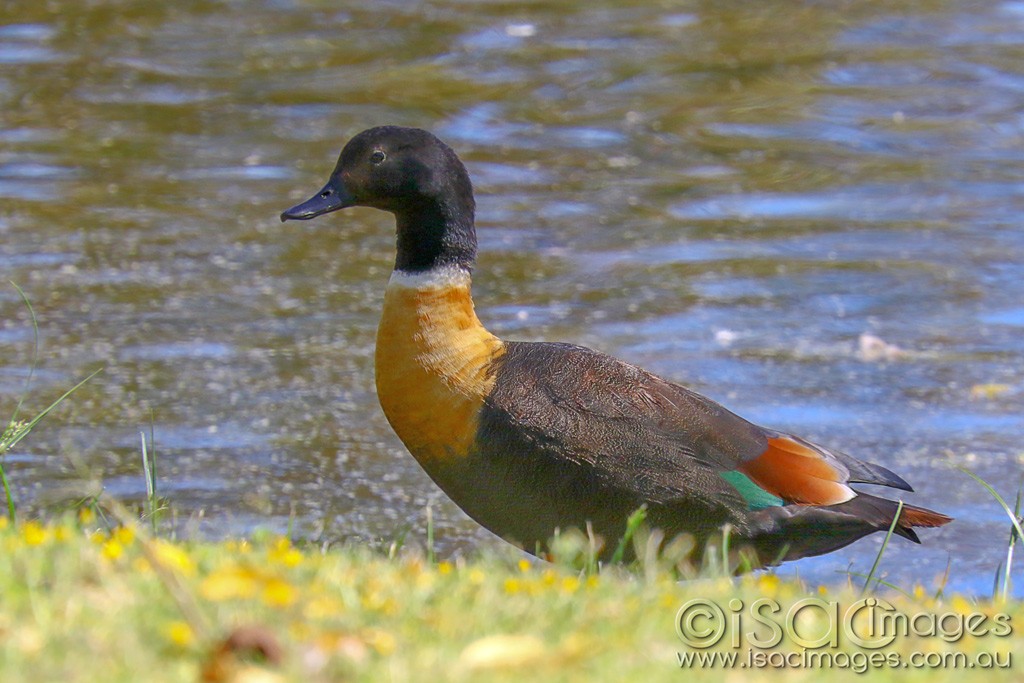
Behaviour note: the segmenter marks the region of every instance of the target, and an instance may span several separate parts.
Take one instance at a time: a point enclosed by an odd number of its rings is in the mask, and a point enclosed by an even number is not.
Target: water
[[[82,488],[73,458],[126,501],[144,498],[138,431],[154,431],[161,492],[171,500],[179,527],[217,537],[267,527],[325,539],[423,537],[424,505],[433,504],[443,554],[500,545],[441,496],[392,434],[375,401],[371,357],[381,296],[393,257],[393,227],[388,216],[360,209],[301,225],[280,225],[277,213],[320,187],[345,140],[360,129],[387,122],[435,130],[465,158],[478,188],[481,255],[475,289],[481,319],[506,338],[564,340],[588,344],[698,389],[747,417],[892,467],[916,486],[912,501],[956,516],[949,528],[923,532],[923,547],[894,540],[884,562],[891,581],[931,585],[950,561],[953,587],[984,594],[1005,552],[1008,522],[989,494],[956,469],[969,466],[1011,500],[1024,478],[1024,237],[1019,218],[1024,208],[1024,3],[666,3],[656,6],[572,2],[543,5],[478,2],[196,2],[163,4],[120,2],[5,4],[0,21],[0,275],[23,286],[40,318],[40,363],[25,409],[37,411],[93,369],[105,368],[6,460],[24,509],[58,506]],[[0,415],[12,411],[31,367],[32,326],[14,288],[0,287]],[[832,555],[787,566],[816,582],[840,582],[847,567],[866,571],[881,539],[871,539]],[[867,360],[857,352],[865,332],[903,350],[896,359]]]

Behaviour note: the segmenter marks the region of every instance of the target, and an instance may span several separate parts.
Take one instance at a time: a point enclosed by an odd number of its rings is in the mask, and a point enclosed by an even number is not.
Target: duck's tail
[[[899,508],[898,502],[859,492],[854,498],[842,503],[826,506],[788,505],[764,509],[758,513],[753,534],[747,539],[762,561],[768,564],[828,553],[841,548],[873,532],[888,530]],[[951,522],[953,518],[925,508],[904,504],[893,533],[916,543],[921,543],[913,527],[939,527]]]

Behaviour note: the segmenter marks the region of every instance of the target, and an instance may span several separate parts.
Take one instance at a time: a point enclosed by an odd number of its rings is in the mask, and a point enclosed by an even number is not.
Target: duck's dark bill
[[[354,199],[345,188],[343,184],[332,179],[318,193],[309,199],[283,212],[280,217],[283,222],[289,220],[308,220],[320,215],[354,205]]]

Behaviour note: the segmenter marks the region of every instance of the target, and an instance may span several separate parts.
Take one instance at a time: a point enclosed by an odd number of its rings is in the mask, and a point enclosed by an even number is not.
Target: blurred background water
[[[94,369],[105,369],[7,457],[5,465],[25,514],[66,503],[80,488],[76,459],[123,500],[144,499],[138,432],[154,431],[161,494],[171,500],[178,529],[218,537],[264,527],[327,540],[423,538],[424,506],[432,505],[442,555],[501,545],[439,494],[386,425],[373,391],[372,350],[383,288],[394,256],[392,218],[366,209],[282,227],[277,213],[321,187],[347,137],[371,125],[394,123],[433,129],[465,158],[478,190],[481,255],[474,291],[483,321],[505,338],[573,341],[599,348],[703,392],[747,417],[894,468],[917,487],[906,499],[954,515],[954,525],[923,533],[923,547],[894,541],[882,567],[894,583],[932,585],[949,564],[952,587],[987,594],[1008,540],[1008,521],[991,496],[956,468],[969,466],[1011,500],[1022,482],[1024,407],[1024,2],[598,2],[192,0],[0,3],[0,275],[23,286],[40,319],[40,363],[24,409],[38,410]],[[14,287],[0,285],[0,417],[13,411],[32,365],[32,325]],[[785,572],[832,584],[871,565],[880,537],[831,555],[786,566]]]

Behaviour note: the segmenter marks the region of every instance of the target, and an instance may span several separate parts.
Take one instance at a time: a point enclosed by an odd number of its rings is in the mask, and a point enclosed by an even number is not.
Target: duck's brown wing
[[[718,475],[723,462],[737,461],[766,448],[768,442],[756,427],[690,392],[675,394],[671,385],[638,368],[592,350],[564,343],[507,343],[506,352],[495,366],[496,382],[481,415],[479,439],[496,451],[541,453],[545,459],[578,466],[602,486],[636,493],[639,499],[665,504],[683,497],[705,501],[711,506],[743,507],[737,491]]]
[[[822,447],[798,437],[760,427],[727,411],[714,401],[597,351],[570,344],[508,343],[506,352],[495,367],[495,389],[486,399],[477,435],[488,453],[516,460],[527,452],[533,467],[571,470],[574,477],[586,477],[585,484],[565,487],[568,492],[602,492],[608,502],[627,500],[652,504],[658,509],[656,522],[672,532],[687,531],[704,538],[727,521],[739,536],[752,544],[765,563],[833,551],[877,530],[888,529],[898,504],[857,492],[848,484],[862,482],[911,489],[903,479],[886,469]],[[939,526],[951,518],[923,508],[904,506],[895,532],[917,542],[911,526]],[[602,504],[579,500],[592,511]]]
[[[688,468],[699,468],[715,474],[738,472],[784,502],[824,505],[847,501],[855,494],[847,483],[872,483],[912,490],[904,480],[886,469],[812,444],[800,438],[756,426],[707,398],[605,354],[578,346],[548,343],[509,343],[498,368],[495,389],[487,401],[490,420],[507,421],[559,456],[591,466],[604,476],[626,483],[650,477],[672,490],[672,476],[680,476]]]

